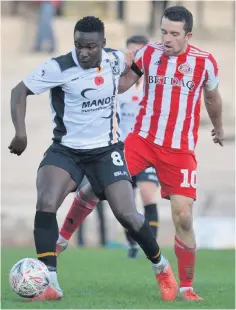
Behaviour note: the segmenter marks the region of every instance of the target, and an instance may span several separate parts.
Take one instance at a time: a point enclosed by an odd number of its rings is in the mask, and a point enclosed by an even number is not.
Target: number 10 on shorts
[[[182,187],[186,187],[189,188],[190,186],[194,188],[198,187],[197,186],[196,175],[196,170],[194,170],[191,172],[190,173],[188,169],[181,169],[181,173],[183,174],[183,181],[180,186]]]

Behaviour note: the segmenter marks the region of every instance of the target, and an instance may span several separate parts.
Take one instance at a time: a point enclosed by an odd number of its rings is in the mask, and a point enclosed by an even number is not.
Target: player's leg
[[[73,234],[78,228],[79,226],[91,212],[95,209],[97,205],[99,200],[94,193],[90,183],[88,183],[79,189],[78,189],[74,200],[70,209],[66,216],[65,220],[61,229],[57,243],[57,255],[58,255],[67,248],[70,239]],[[128,164],[128,168],[131,174],[135,175],[144,170],[151,165],[147,161],[139,156],[136,159],[136,155],[133,159],[133,154],[132,149],[136,142],[136,139],[129,135],[127,139],[127,153],[129,150],[129,158],[126,160]],[[152,158],[152,154],[150,154],[144,149],[145,155],[150,161],[156,158]],[[73,219],[72,221],[67,219]]]
[[[77,232],[77,240],[78,238],[77,243],[78,247],[83,247],[85,245],[84,236],[84,225],[82,222]]]
[[[124,157],[122,144],[118,144],[111,147],[107,148],[102,155],[100,153],[97,161],[95,156],[91,164],[83,167],[90,182],[97,196],[102,200],[106,199],[108,202],[115,216],[124,228],[128,229],[131,236],[139,245],[143,250],[147,257],[152,263],[153,269],[159,285],[162,297],[165,300],[175,300],[177,296],[178,287],[170,266],[168,262],[161,253],[160,249],[153,234],[149,224],[142,214],[138,213],[135,205],[134,196],[131,180],[129,175]],[[144,163],[144,158],[140,158],[139,153],[131,154],[126,149],[126,157],[129,158],[129,156],[136,157]],[[145,165],[149,165],[147,161]]]
[[[180,292],[184,300],[201,300],[203,299],[193,292],[193,288],[194,272],[196,260],[196,247],[195,236],[193,226],[193,219],[192,212],[194,199],[183,195],[170,195],[171,204],[172,212],[172,216],[176,231],[174,249],[175,247],[175,252],[178,262],[178,270],[180,282]]]
[[[79,227],[85,219],[97,206],[99,200],[94,193],[92,187],[88,181],[83,187],[77,189],[77,191],[73,202],[66,216],[62,226],[60,230],[59,237],[57,241],[56,252],[57,256],[67,248],[69,244],[69,241],[73,234]]]
[[[134,259],[138,258],[139,254],[139,246],[137,242],[131,237],[129,232],[128,229],[124,229],[125,233],[125,236],[128,243],[128,258]],[[132,178],[132,185],[134,192],[134,197],[136,197],[137,193],[137,187],[136,176],[135,176],[133,177]]]
[[[142,199],[144,210],[144,215],[147,220],[148,220],[155,238],[157,238],[158,229],[159,223],[158,215],[157,202],[157,186],[155,182],[148,181],[144,181],[142,182],[138,182],[138,186],[140,190],[140,194]]]
[[[81,223],[77,232],[78,245],[79,247],[83,247],[85,245],[84,238],[84,223]],[[81,188],[88,183],[86,176],[85,176],[80,185],[79,188]],[[65,243],[64,246],[68,247],[68,241],[65,242],[63,237],[59,234],[59,239],[63,240],[62,243]],[[70,225],[74,225],[74,219],[68,215],[66,216],[65,222],[67,221],[67,217],[68,218],[72,219],[69,222],[72,224]],[[62,230],[63,232],[63,227],[67,224],[63,224],[61,231]],[[57,244],[57,251],[60,251],[60,246],[58,250],[58,245]],[[70,233],[66,231],[64,227],[65,233],[66,234]],[[71,237],[67,238],[70,239],[70,238]],[[70,231],[70,226],[69,229]],[[77,190],[79,190],[78,188]],[[77,210],[77,207],[76,208]]]
[[[147,220],[148,220],[149,224],[150,225],[154,236],[157,238],[158,218],[157,205],[156,201],[158,180],[156,174],[154,167],[150,167],[140,173],[136,176],[136,182],[140,191],[141,198],[143,203],[144,211],[144,215]],[[129,257],[137,257],[138,253],[138,249],[136,245],[131,243],[128,254],[129,254]],[[130,237],[127,232],[127,238],[131,239],[130,238]]]
[[[159,286],[162,299],[168,301],[175,300],[177,296],[178,286],[170,266],[167,260],[162,254],[154,236],[153,235],[149,224],[142,214],[139,214],[136,209],[134,202],[131,183],[130,185],[127,181],[120,181],[112,184],[105,189],[105,195],[114,214],[118,220],[124,227],[128,229],[131,236],[140,246],[152,264],[153,270]]]
[[[106,245],[107,241],[106,235],[105,222],[104,207],[104,203],[101,201],[99,201],[97,208],[97,212],[99,220],[100,243],[100,245],[104,247]]]
[[[196,171],[197,165],[195,157],[192,152],[180,152],[173,150],[162,149],[158,156],[162,164],[157,169],[162,188],[161,193],[163,198],[171,199],[172,218],[175,226],[176,233],[175,236],[175,252],[178,262],[178,270],[180,281],[180,292],[183,298],[187,300],[202,300],[199,296],[194,293],[192,288],[194,276],[194,270],[196,258],[196,245],[193,224],[192,212],[194,200],[196,199]]]
[[[32,300],[37,300],[56,299],[62,297],[62,292],[59,287],[57,280],[57,272],[56,243],[58,236],[58,228],[56,214],[58,209],[68,194],[73,191],[82,180],[83,174],[73,162],[69,154],[67,154],[63,147],[56,145],[52,145],[48,150],[45,157],[41,163],[38,171],[36,184],[37,188],[37,201],[35,218],[34,223],[34,237],[36,250],[38,259],[42,261],[48,268],[50,272],[50,288],[43,294]]]

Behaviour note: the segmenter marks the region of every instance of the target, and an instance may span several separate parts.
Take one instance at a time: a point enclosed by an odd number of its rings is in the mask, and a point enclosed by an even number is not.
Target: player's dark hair
[[[170,20],[171,21],[184,22],[184,27],[185,33],[191,32],[193,27],[193,17],[192,13],[183,6],[173,6],[166,9],[162,17],[162,18],[164,17]]]
[[[139,44],[146,45],[148,42],[148,40],[146,36],[142,35],[134,35],[130,37],[126,40],[126,46],[133,43],[134,44]]]
[[[98,18],[94,16],[87,16],[85,17],[84,17],[77,22],[74,28],[74,34],[76,31],[85,32],[95,32],[100,33],[104,35],[104,23]]]

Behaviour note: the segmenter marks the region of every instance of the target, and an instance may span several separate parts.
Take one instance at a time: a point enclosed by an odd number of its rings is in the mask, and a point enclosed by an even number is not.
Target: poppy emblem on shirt
[[[181,72],[183,74],[190,74],[192,73],[192,69],[188,63],[184,63],[180,65],[179,64],[178,71]]]
[[[98,86],[99,86],[103,84],[104,84],[104,78],[101,76],[97,76],[96,78],[95,76],[94,83]]]
[[[138,101],[139,97],[138,99],[138,96],[134,96],[136,95],[132,96],[132,101],[135,102],[133,101]]]

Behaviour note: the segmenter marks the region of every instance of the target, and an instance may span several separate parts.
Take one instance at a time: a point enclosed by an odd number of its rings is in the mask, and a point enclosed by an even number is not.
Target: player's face
[[[161,24],[161,36],[162,42],[164,46],[164,53],[169,56],[173,56],[182,54],[186,50],[188,43],[188,42],[192,35],[190,32],[186,34],[184,28],[184,22],[171,21],[163,16]]]
[[[74,35],[74,43],[79,64],[84,69],[89,69],[94,67],[98,67],[100,65],[102,57],[102,50],[104,47],[106,42],[104,36],[101,34],[96,32],[90,33],[88,33],[76,31]]]

